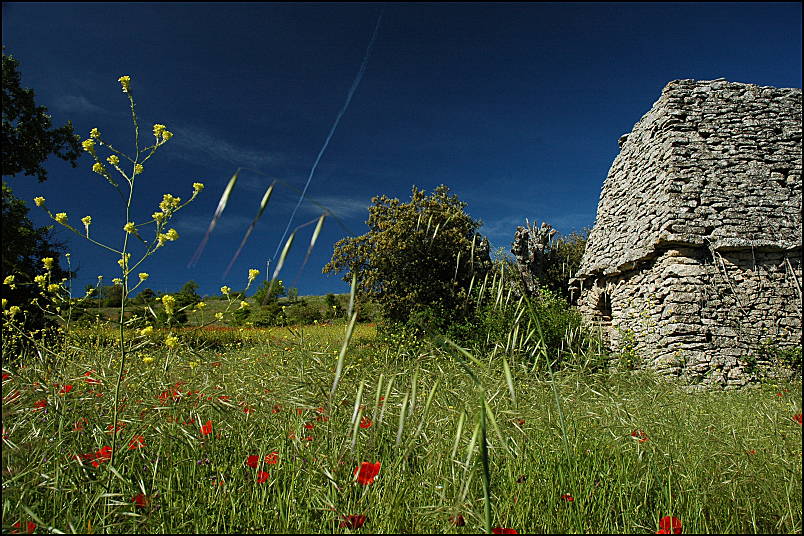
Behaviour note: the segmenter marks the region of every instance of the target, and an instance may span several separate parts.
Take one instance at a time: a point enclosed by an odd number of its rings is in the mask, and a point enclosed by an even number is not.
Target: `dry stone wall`
[[[687,377],[694,383],[737,387],[757,376],[759,348],[767,340],[779,345],[800,345],[802,302],[801,296],[802,198],[801,89],[783,89],[720,81],[677,80],[668,84],[650,111],[620,141],[621,149],[603,186],[596,220],[574,284],[580,310],[606,327],[612,348],[628,348],[657,370]]]

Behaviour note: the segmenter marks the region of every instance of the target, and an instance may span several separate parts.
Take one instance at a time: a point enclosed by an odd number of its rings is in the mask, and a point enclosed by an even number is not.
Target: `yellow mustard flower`
[[[96,139],[100,138],[100,133],[98,129],[97,128],[93,128],[90,132],[90,137]]]
[[[122,285],[123,282],[122,279],[118,278],[113,278],[112,281],[114,285]]]
[[[7,314],[11,317],[12,317],[16,315],[16,314],[20,312],[20,308],[17,306],[12,306],[8,309]]]
[[[220,290],[221,292],[221,294],[226,295],[227,295],[227,297],[231,290],[230,287],[226,286],[222,286]]]
[[[86,216],[80,220],[82,221],[82,222],[87,230],[88,232],[88,227],[91,225],[92,221],[91,216]]]
[[[243,309],[249,307],[250,304],[249,303],[245,301],[241,301],[240,304],[239,309]]]
[[[216,319],[218,320],[222,320],[224,316],[222,312],[219,312],[215,314]]]
[[[169,347],[170,348],[177,346],[178,342],[178,338],[172,335],[170,335],[166,337],[165,341],[165,345]]]
[[[256,269],[249,269],[248,274],[248,281],[251,282],[260,274],[260,270]]]
[[[175,302],[175,298],[170,295],[164,295],[161,299],[164,306],[165,310],[168,315],[172,315],[174,311]]]
[[[148,335],[152,333],[154,328],[152,328],[154,327],[149,325],[139,330],[139,335],[144,336]]]
[[[82,142],[82,146],[85,151],[90,153],[94,153],[95,141],[92,139],[87,139]]]
[[[2,298],[1,302],[2,306],[2,309],[5,309],[7,305],[8,301],[6,298]]]
[[[12,285],[14,282],[15,277],[14,275],[10,275],[6,277],[3,282],[4,285]]]
[[[63,213],[57,213],[54,218],[58,223],[62,224],[66,224],[68,218],[66,213],[62,212]]]
[[[165,218],[165,214],[162,212],[156,212],[152,214],[152,218],[157,222],[161,222]]]
[[[163,201],[159,203],[160,209],[164,212],[168,212],[173,210],[178,207],[181,199],[170,194],[163,194]]]
[[[43,264],[46,270],[48,270],[48,271],[52,269],[54,264],[54,258],[50,257],[47,257],[42,259]]]
[[[42,286],[46,283],[47,279],[45,275],[38,275],[34,277],[34,281],[41,286]]]
[[[125,256],[118,260],[117,262],[121,268],[126,268],[130,259],[131,255],[130,253],[126,253]]]
[[[122,89],[123,93],[128,93],[130,89],[130,83],[131,79],[130,76],[125,75],[127,76],[122,76],[117,80],[121,83]]]
[[[175,241],[179,238],[179,234],[178,233],[175,229],[171,228],[166,234],[167,240],[171,241]]]
[[[173,134],[172,132],[165,130],[166,131],[162,132],[162,137],[164,141],[168,141],[171,137],[172,139]]]
[[[195,182],[194,184],[193,182],[193,188],[196,193],[197,193],[204,189],[204,184],[199,182]]]
[[[123,227],[123,228],[125,232],[130,234],[135,232],[136,228],[135,224],[132,222],[127,222]]]
[[[60,287],[58,284],[54,283],[53,283],[47,286],[48,291],[52,293],[55,293]]]
[[[166,126],[162,124],[154,124],[153,129],[153,133],[156,138],[160,138],[162,134],[165,130]]]
[[[147,273],[139,273],[138,276],[140,281],[145,281],[147,278],[148,280],[149,274]]]
[[[37,207],[41,207],[45,202],[45,198],[40,196],[34,198],[34,201]]]
[[[137,175],[142,173],[143,171],[143,166],[140,164],[135,164],[134,169],[133,175]]]
[[[119,164],[119,158],[115,155],[110,155],[107,159],[108,162],[113,165],[116,166]]]
[[[147,356],[142,358],[143,363],[147,365],[148,364],[152,363],[154,360],[154,358],[150,356]]]

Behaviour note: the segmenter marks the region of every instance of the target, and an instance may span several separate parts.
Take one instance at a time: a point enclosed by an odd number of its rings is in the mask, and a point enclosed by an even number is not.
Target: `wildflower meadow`
[[[180,307],[172,295],[164,295],[143,318],[128,314],[127,299],[150,276],[139,265],[181,237],[170,224],[174,215],[204,192],[198,181],[183,192],[166,193],[154,213],[141,216],[131,210],[136,185],[147,176],[149,159],[167,147],[173,135],[159,123],[141,138],[130,76],[118,79],[130,107],[137,141],[133,152],[125,153],[94,128],[82,146],[94,159],[92,171],[121,192],[125,210],[118,245],[95,241],[91,215],[76,215],[39,196],[34,202],[58,224],[119,258],[122,302],[114,320],[74,323],[71,311],[93,295],[72,296],[68,281],[51,280],[52,260],[43,259],[37,304],[54,323],[34,333],[22,328],[23,309],[3,303],[2,436],[3,532],[16,533],[660,533],[802,533],[802,389],[800,377],[765,381],[738,391],[693,390],[650,372],[626,368],[589,333],[560,325],[547,294],[534,301],[512,292],[503,272],[493,272],[465,298],[487,308],[489,318],[511,318],[515,322],[471,325],[471,337],[427,336],[360,320],[354,285],[343,313],[322,322],[266,327],[231,324],[236,313],[260,305],[222,286],[220,301]],[[249,289],[260,273],[254,268],[232,283]],[[271,280],[275,282],[294,237],[292,232]],[[174,320],[180,312],[191,313],[193,322],[184,326]],[[310,240],[313,248],[323,217]],[[24,284],[7,277],[4,285]]]

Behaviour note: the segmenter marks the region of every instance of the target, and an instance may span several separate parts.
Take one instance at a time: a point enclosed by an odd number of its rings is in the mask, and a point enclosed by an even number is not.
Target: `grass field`
[[[116,428],[111,421],[119,350],[89,327],[50,347],[15,364],[5,357],[3,372],[3,530],[47,532],[376,533],[475,533],[485,530],[487,494],[491,528],[530,533],[653,533],[664,516],[676,517],[685,533],[802,533],[801,384],[764,384],[739,391],[689,392],[648,372],[597,372],[573,366],[549,375],[531,373],[527,355],[509,354],[510,382],[499,353],[467,361],[457,350],[414,341],[385,342],[371,325],[358,324],[347,349],[341,381],[331,395],[344,324],[289,329],[205,329],[171,350],[163,347],[131,356],[124,380]],[[108,462],[113,432],[118,436],[113,470]]]

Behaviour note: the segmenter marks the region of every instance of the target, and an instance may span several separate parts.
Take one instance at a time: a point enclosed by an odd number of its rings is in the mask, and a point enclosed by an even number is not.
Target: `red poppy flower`
[[[800,425],[802,425],[802,413],[798,413],[793,416],[792,419]]]
[[[363,417],[360,422],[359,426],[361,427],[359,428],[368,428],[372,426],[373,422],[367,417]]]
[[[46,407],[47,405],[47,400],[43,399],[44,400],[40,400],[34,403],[34,408],[37,409],[41,409]]]
[[[86,383],[91,384],[98,384],[102,383],[102,382],[98,380],[91,377],[94,372],[95,371],[89,371],[85,373],[84,372],[85,381]]]
[[[523,426],[526,422],[526,420],[524,419],[517,419],[517,421],[516,421],[518,425]]]
[[[264,462],[267,464],[277,464],[278,462],[278,456],[279,456],[278,452],[273,452],[264,457]]]
[[[245,414],[249,414],[254,412],[255,411],[247,406],[246,405],[243,409],[243,411]]]
[[[325,412],[325,408],[323,407],[319,407],[315,409],[318,414],[323,414]]]
[[[458,515],[452,516],[449,519],[452,524],[459,527],[465,526],[465,521],[463,516],[459,514]]]
[[[778,397],[782,397],[783,395],[783,393],[779,392],[777,392],[776,395]]]
[[[115,425],[108,425],[106,428],[106,432],[109,433],[117,432],[123,429],[126,425],[126,423],[123,423],[119,422]]]
[[[85,418],[80,419],[74,423],[73,431],[83,431],[84,429],[84,425],[89,421]]]
[[[328,416],[320,415],[317,416],[316,417],[316,421],[319,422],[326,422],[330,421]]]
[[[751,455],[755,455],[757,453],[756,449],[752,449],[750,450],[746,450],[747,454]]]
[[[261,484],[265,482],[270,478],[270,474],[268,472],[262,471],[258,471],[257,474],[257,482]]]
[[[297,408],[296,411],[297,415],[301,416],[302,415],[304,410],[301,408]]]
[[[8,373],[2,373],[2,381],[4,382],[10,378],[10,374]]]
[[[381,462],[372,463],[368,462],[362,462],[360,467],[356,468],[353,473],[356,477],[358,482],[364,485],[372,484],[379,472],[381,467]]]
[[[228,395],[222,395],[218,396],[218,399],[222,401],[228,401],[230,400],[230,396]]]
[[[137,449],[146,446],[144,440],[144,436],[140,435],[136,435],[130,440],[128,449],[131,450]]]
[[[498,528],[492,528],[492,533],[495,534],[518,534],[518,532],[514,529],[496,527]]]
[[[281,412],[282,406],[279,404],[275,404],[272,409],[272,413],[278,413],[280,410]]]
[[[645,442],[649,440],[648,436],[644,431],[640,430],[633,430],[630,436],[636,439],[641,443]]]
[[[309,430],[314,429],[314,424],[313,424],[309,422],[307,423],[305,423],[304,428]]]
[[[73,385],[69,384],[68,384],[66,385],[65,385],[60,389],[59,394],[66,394],[70,392],[73,388]]]
[[[213,421],[209,420],[202,426],[201,425],[200,432],[203,437],[204,436],[209,434],[212,433],[212,422]]]
[[[211,361],[210,366],[215,367],[219,367],[221,366],[221,362],[217,361],[219,362],[212,362]]]
[[[30,521],[26,523],[26,533],[32,534],[38,525]],[[18,534],[22,524],[18,521],[11,526],[15,529],[10,532],[13,534]]]
[[[145,495],[141,493],[132,497],[132,501],[136,507],[141,508],[146,508],[150,503],[150,498]]]
[[[561,499],[568,502],[572,502],[574,501],[574,497],[570,494],[566,493],[561,496]]]
[[[255,455],[249,455],[246,461],[246,465],[255,469],[258,467],[259,461],[259,456]]]
[[[314,437],[312,436],[307,436],[302,440],[307,441],[313,441],[314,439]]]
[[[366,520],[366,515],[342,515],[341,517],[342,521],[339,525],[340,528],[358,529],[363,526]]]
[[[666,532],[661,532],[657,531],[657,533],[668,534],[682,534],[682,522],[678,518],[670,516],[665,516],[660,519],[659,524],[659,530]]]

